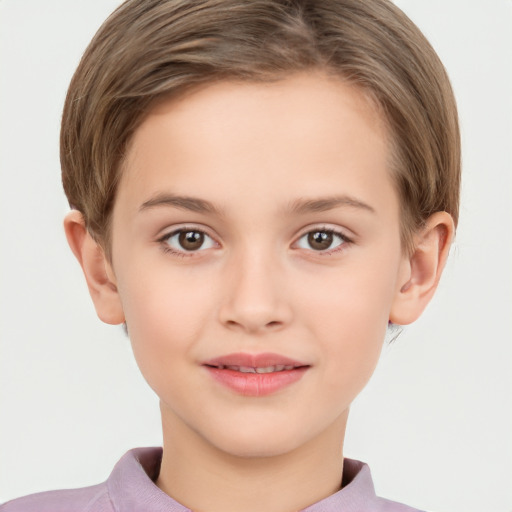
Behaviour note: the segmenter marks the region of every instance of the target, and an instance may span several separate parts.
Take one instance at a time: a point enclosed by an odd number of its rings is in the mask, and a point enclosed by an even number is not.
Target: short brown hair
[[[448,211],[457,224],[460,180],[460,141],[455,100],[446,72],[437,55],[420,31],[403,12],[386,0],[127,0],[107,19],[90,43],[71,81],[64,108],[61,132],[61,157],[63,184],[70,205],[83,213],[87,228],[109,253],[109,223],[124,155],[132,135],[154,101],[160,97],[177,95],[194,86],[220,80],[273,81],[299,71],[322,69],[360,87],[378,107],[389,127],[392,143],[393,173],[402,208],[402,239],[406,248],[410,246],[412,233],[435,211]]]

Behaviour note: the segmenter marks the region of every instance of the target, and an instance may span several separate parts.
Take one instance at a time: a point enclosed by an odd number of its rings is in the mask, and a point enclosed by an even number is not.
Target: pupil
[[[328,249],[331,245],[333,241],[333,234],[328,232],[322,231],[319,232],[313,232],[308,235],[308,242],[310,246],[314,249],[319,250],[323,250]]]
[[[199,249],[202,245],[204,241],[204,234],[200,232],[190,231],[192,232],[181,232],[179,235],[179,242],[182,247],[187,250],[194,250]]]

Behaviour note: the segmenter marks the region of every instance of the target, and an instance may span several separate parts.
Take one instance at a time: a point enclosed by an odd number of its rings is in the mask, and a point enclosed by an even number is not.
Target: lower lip
[[[279,372],[263,373],[244,373],[237,371],[226,369],[222,369],[206,366],[205,367],[214,379],[237,393],[246,396],[266,396],[277,392],[300,380],[304,374],[308,367],[301,367],[290,370],[284,370]]]

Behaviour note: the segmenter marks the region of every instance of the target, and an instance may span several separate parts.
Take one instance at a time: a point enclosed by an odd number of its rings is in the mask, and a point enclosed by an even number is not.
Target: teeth
[[[237,369],[242,373],[257,373],[257,369],[253,367],[249,367],[241,366]]]
[[[271,366],[267,367],[262,367],[256,368],[256,373],[261,374],[266,373],[270,373],[276,371],[276,367],[274,366]]]
[[[293,370],[295,366],[291,365],[278,365],[263,367],[253,367],[230,365],[218,365],[217,368],[222,369],[227,369],[244,373],[253,373],[262,374],[276,372],[280,372],[284,370]]]

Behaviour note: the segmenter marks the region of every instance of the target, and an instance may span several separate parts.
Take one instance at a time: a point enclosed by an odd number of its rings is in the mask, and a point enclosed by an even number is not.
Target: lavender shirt
[[[31,495],[8,502],[0,507],[0,512],[192,512],[160,490],[154,483],[158,475],[162,454],[162,448],[137,448],[126,453],[116,465],[107,481],[94,486],[78,489],[45,492]],[[343,480],[345,484],[341,490],[317,503],[306,508],[301,512],[419,512],[418,510],[376,496],[369,468],[365,463],[345,458]]]

